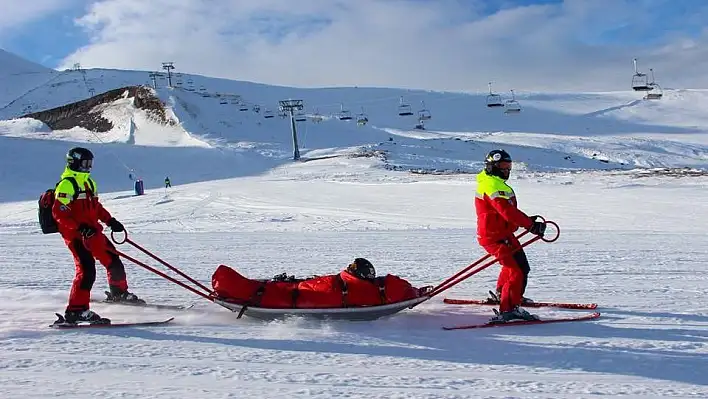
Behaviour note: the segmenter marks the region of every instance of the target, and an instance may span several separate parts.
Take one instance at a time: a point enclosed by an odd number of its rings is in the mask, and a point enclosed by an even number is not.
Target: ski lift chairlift
[[[306,116],[302,111],[298,111],[294,116],[295,121],[298,122],[305,122],[307,121],[307,117]]]
[[[505,109],[504,113],[507,114],[515,114],[520,112],[521,111],[521,107],[519,103],[515,98],[514,90],[510,90],[511,92],[512,97],[511,99],[506,101],[505,104]]]
[[[410,105],[406,104],[404,101],[403,97],[401,95],[400,99],[400,103],[398,107],[398,115],[401,116],[409,116],[413,115]]]
[[[663,91],[659,85],[655,83],[650,83],[651,89],[652,90],[648,91],[644,98],[644,99],[651,100],[657,100],[662,98],[663,96]]]
[[[634,91],[649,91],[653,89],[649,84],[646,74],[640,73],[636,73],[632,79],[632,87]]]
[[[367,116],[364,111],[364,109],[362,106],[362,111],[361,113],[357,115],[357,125],[361,126],[365,125],[369,121]]]
[[[352,118],[350,111],[347,110],[343,108],[343,104],[340,104],[340,112],[338,118],[343,121],[347,120],[351,120]]]
[[[661,99],[663,96],[663,91],[661,87],[655,81],[654,76],[653,69],[650,68],[651,77],[652,79],[650,83],[647,84],[652,88],[647,92],[647,93],[644,99],[650,100],[654,100]]]
[[[519,103],[515,100],[508,100],[505,105],[505,109],[504,113],[507,114],[515,114],[521,112],[521,107]]]
[[[649,84],[648,77],[647,75],[638,71],[637,64],[637,59],[635,58],[633,59],[634,69],[634,74],[632,78],[632,87],[634,91],[649,91],[653,89]]]
[[[418,111],[418,119],[421,120],[429,120],[431,119],[431,115],[430,111],[425,108],[425,104],[424,101],[421,101],[422,108]]]
[[[264,113],[264,118],[267,119],[273,118],[274,116],[273,112],[269,110],[265,110]]]
[[[505,105],[504,104],[500,95],[492,92],[491,86],[492,82],[488,82],[489,90],[489,94],[486,99],[486,105],[491,108],[494,107],[502,107]]]

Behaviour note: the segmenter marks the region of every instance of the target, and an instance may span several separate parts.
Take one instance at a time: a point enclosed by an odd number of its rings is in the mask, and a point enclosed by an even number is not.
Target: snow
[[[303,162],[293,162],[289,121],[219,104],[219,99],[175,89],[157,89],[176,125],[159,126],[124,98],[106,106],[105,115],[115,123],[113,131],[97,134],[80,129],[54,132],[32,119],[0,120],[0,302],[0,397],[142,398],[289,397],[434,398],[475,398],[708,397],[708,278],[703,271],[708,259],[708,237],[702,230],[708,217],[707,185],[708,129],[704,112],[708,90],[666,90],[662,101],[648,102],[635,93],[516,93],[524,110],[514,117],[484,107],[484,95],[386,89],[294,89],[183,75],[212,92],[239,93],[247,102],[275,110],[277,99],[305,98],[307,112],[333,116],[344,102],[354,114],[363,106],[371,122],[363,128],[331,117],[318,124],[310,121],[298,125]],[[598,303],[603,316],[597,321],[482,330],[443,331],[440,326],[486,321],[492,308],[442,304],[442,297],[481,298],[494,287],[498,266],[491,267],[429,301],[388,318],[367,322],[319,321],[296,318],[271,322],[242,318],[126,261],[131,291],[154,303],[197,303],[193,309],[181,312],[94,304],[93,309],[117,322],[177,317],[169,327],[59,332],[45,327],[64,309],[74,270],[70,256],[59,236],[41,234],[36,219],[36,197],[59,178],[66,149],[80,143],[95,152],[94,175],[104,205],[126,226],[133,240],[207,285],[218,264],[226,264],[251,277],[270,277],[283,272],[300,276],[338,272],[356,257],[371,259],[379,274],[396,273],[418,286],[437,284],[484,254],[475,241],[474,176],[487,150],[505,147],[516,160],[511,181],[525,213],[543,215],[562,227],[557,243],[534,243],[527,250],[532,270],[527,296],[538,300]],[[81,72],[67,72],[35,90],[12,103],[18,95],[0,97],[4,119],[19,116],[30,103],[38,110],[87,97]],[[123,85],[145,83],[147,71],[87,70],[86,75],[97,93]],[[401,95],[415,107],[422,99],[433,114],[426,131],[412,130],[414,120],[397,117],[396,108]],[[132,170],[146,181],[146,196],[132,196]],[[543,317],[584,313],[570,310],[529,309]],[[92,295],[99,300],[106,286],[101,265]],[[118,248],[156,267],[160,265],[126,244]],[[173,181],[171,190],[160,187],[166,174]]]

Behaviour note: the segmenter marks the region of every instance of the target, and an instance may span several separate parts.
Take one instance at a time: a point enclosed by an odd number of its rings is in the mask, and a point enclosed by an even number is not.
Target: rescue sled
[[[248,279],[226,265],[220,265],[212,276],[212,288],[208,288],[128,238],[127,230],[122,241],[117,240],[111,231],[111,239],[118,245],[128,243],[192,284],[185,283],[117,249],[111,249],[115,254],[132,262],[165,279],[233,312],[238,312],[238,319],[244,315],[263,320],[279,319],[290,316],[302,316],[318,318],[355,320],[372,320],[395,314],[405,309],[413,308],[499,261],[491,255],[485,255],[436,286],[414,287],[404,279],[390,274],[383,277],[376,277],[372,265],[366,259],[358,258],[343,271],[337,274],[301,279],[290,277],[285,274],[266,280]],[[556,228],[556,235],[552,238],[536,236],[521,244],[519,250],[539,240],[549,243],[556,241],[560,235],[560,230],[555,222],[543,220]],[[517,240],[530,232],[526,231],[516,236]]]
[[[376,278],[373,274],[373,266],[363,258],[358,258],[345,270],[337,274],[300,279],[285,274],[277,276],[272,279],[249,279],[226,265],[220,265],[212,276],[212,290],[128,238],[126,231],[123,240],[117,240],[112,232],[111,239],[117,244],[128,243],[188,281],[191,285],[177,279],[117,249],[112,252],[204,298],[233,312],[237,312],[240,319],[243,315],[262,320],[282,319],[291,316],[301,316],[320,319],[371,320],[392,315],[430,299],[428,293],[432,290],[432,286],[417,288],[398,276],[388,275]],[[367,264],[371,267],[372,275],[361,275]],[[360,260],[364,268],[356,267]]]
[[[397,276],[389,274],[383,277],[375,277],[372,265],[366,259],[359,258],[338,274],[299,279],[284,273],[269,280],[255,280],[246,278],[228,266],[220,265],[212,276],[212,284],[215,296],[214,302],[239,314],[265,320],[277,319],[292,316],[304,316],[317,318],[359,320],[371,320],[394,314],[402,310],[416,305],[428,299],[427,294],[431,287],[415,288],[407,281]],[[372,272],[368,277],[362,276],[360,271],[362,267]]]

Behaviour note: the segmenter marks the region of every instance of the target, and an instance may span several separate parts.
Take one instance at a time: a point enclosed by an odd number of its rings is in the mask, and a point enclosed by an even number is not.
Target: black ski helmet
[[[511,156],[505,151],[501,149],[497,149],[489,152],[485,159],[485,170],[487,174],[499,177],[505,180],[509,178],[510,170],[508,169],[499,169],[499,163],[504,162],[512,162]]]
[[[67,165],[70,170],[77,172],[89,173],[91,170],[94,157],[91,151],[85,148],[79,147],[74,147],[69,150],[66,156],[67,161]]]
[[[359,278],[364,279],[376,279],[376,274],[375,269],[371,262],[364,258],[356,258],[346,269],[349,273]]]

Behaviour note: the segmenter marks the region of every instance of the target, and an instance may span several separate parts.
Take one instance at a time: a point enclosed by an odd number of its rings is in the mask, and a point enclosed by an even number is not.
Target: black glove
[[[534,221],[529,231],[533,234],[543,237],[544,234],[546,229],[546,223],[544,222]]]
[[[96,229],[93,227],[86,224],[83,224],[79,225],[78,230],[82,237],[86,239],[90,238],[96,234]]]
[[[107,224],[111,229],[114,232],[121,232],[125,231],[124,226],[118,221],[114,218],[111,218],[108,222]]]

